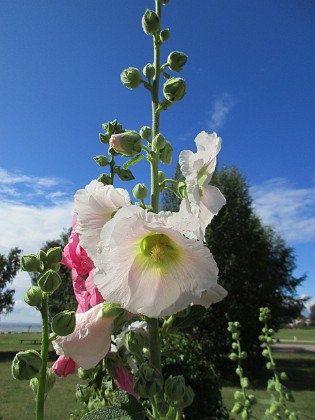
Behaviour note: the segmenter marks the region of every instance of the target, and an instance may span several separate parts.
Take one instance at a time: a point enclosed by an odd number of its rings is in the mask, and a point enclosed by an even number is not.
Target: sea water
[[[37,323],[10,323],[0,322],[0,334],[9,333],[17,333],[30,332],[32,333],[37,332],[41,332],[41,324]]]

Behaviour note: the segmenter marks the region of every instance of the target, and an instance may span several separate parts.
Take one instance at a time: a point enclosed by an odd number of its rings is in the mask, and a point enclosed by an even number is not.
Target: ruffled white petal
[[[73,333],[64,337],[58,337],[53,343],[54,349],[58,355],[62,355],[73,360],[80,366],[85,369],[90,369],[97,365],[97,363],[105,357],[109,350],[111,342],[112,319],[102,317],[102,308],[103,304],[99,304],[85,312],[76,314],[76,326]]]
[[[101,229],[111,218],[114,212],[116,212],[119,208],[130,204],[130,198],[128,192],[122,188],[116,189],[111,185],[104,186],[101,182],[94,180],[84,188],[78,191],[75,195],[75,211],[78,215],[78,225],[76,230],[80,237],[80,244],[90,256],[95,255],[97,251],[96,247],[99,241]]]

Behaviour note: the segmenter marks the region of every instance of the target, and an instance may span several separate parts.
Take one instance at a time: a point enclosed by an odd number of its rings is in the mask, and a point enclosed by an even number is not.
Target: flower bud
[[[152,397],[162,389],[163,385],[163,378],[160,372],[155,368],[148,362],[144,362],[139,368],[134,384],[134,389],[135,393],[144,398]]]
[[[238,359],[238,355],[236,353],[232,352],[229,356],[230,360],[235,361],[239,360]]]
[[[115,172],[119,177],[122,181],[129,181],[135,179],[132,173],[129,169],[123,169],[119,167],[117,167],[116,169],[115,167]]]
[[[268,358],[269,357],[269,353],[267,349],[264,349],[262,352],[262,354],[263,356]]]
[[[143,200],[147,197],[148,193],[148,189],[144,183],[140,183],[136,184],[132,191],[135,198],[139,200]]]
[[[76,323],[75,312],[73,311],[66,310],[64,311],[59,313],[54,316],[52,322],[52,331],[59,336],[66,336],[70,334],[74,331]]]
[[[24,297],[24,301],[29,305],[35,307],[40,307],[42,302],[42,290],[37,286],[30,286],[25,293]]]
[[[166,179],[166,174],[162,171],[158,171],[158,182],[161,183]]]
[[[99,156],[94,157],[95,162],[100,166],[103,167],[103,166],[107,166],[108,164],[108,158],[106,156],[102,155],[97,155]]]
[[[136,88],[141,84],[142,78],[140,71],[136,68],[132,67],[128,67],[127,69],[123,70],[123,71],[120,76],[122,84],[126,87],[131,90]]]
[[[61,262],[62,258],[62,251],[61,247],[53,247],[55,248],[51,248],[47,251],[46,258],[46,262],[48,267],[50,268],[56,264],[58,264]]]
[[[171,143],[170,144],[167,140],[164,147],[160,152],[159,155],[159,160],[164,163],[167,164],[171,164],[172,162],[172,155],[173,149]]]
[[[192,403],[194,399],[195,394],[193,390],[190,386],[188,386],[185,391],[185,393],[182,400],[179,404],[180,406],[184,408],[190,406]]]
[[[243,405],[239,402],[236,402],[233,407],[231,411],[231,413],[235,414],[239,414],[243,409]]]
[[[182,375],[178,375],[178,376],[168,378],[165,383],[164,390],[165,394],[170,401],[175,402],[182,402],[183,399],[185,394],[186,388],[185,380],[183,376]]]
[[[170,37],[170,31],[167,27],[166,29],[163,29],[160,33],[160,38],[162,42],[163,42],[167,41]]]
[[[160,150],[164,148],[166,143],[166,140],[164,136],[160,133],[153,138],[152,143],[152,148],[155,150]]]
[[[37,256],[33,254],[29,254],[29,255],[22,256],[21,261],[21,267],[23,271],[32,272],[37,272],[41,271],[42,267],[42,264],[40,260]]]
[[[35,377],[39,374],[42,364],[42,360],[40,355],[37,351],[33,350],[28,350],[26,351],[22,351],[16,354],[12,362],[11,370],[12,368],[12,374],[15,379],[24,380],[29,380]]]
[[[104,173],[100,175],[97,179],[97,181],[102,182],[104,186],[108,185],[111,185],[112,183],[110,176],[107,174]]]
[[[50,369],[47,369],[46,373],[45,390],[45,394],[47,394],[53,387],[56,381],[56,376],[54,372]],[[39,384],[39,381],[37,377],[35,377],[30,380],[30,386],[36,395],[37,395],[38,388]]]
[[[122,307],[118,304],[110,302],[104,302],[102,308],[102,317],[105,318],[111,318],[115,319],[117,317],[123,312],[125,312],[125,309],[121,308]]]
[[[107,134],[101,133],[99,133],[99,137],[101,142],[104,144],[109,144],[110,135],[106,133]]]
[[[52,293],[56,290],[57,290],[61,283],[61,279],[58,273],[53,270],[50,269],[40,276],[38,280],[38,285],[41,289],[43,291],[47,293]]]
[[[169,65],[170,69],[176,72],[180,72],[185,64],[186,64],[188,56],[183,53],[178,51],[174,51],[170,53],[167,60],[167,64]]]
[[[232,344],[232,348],[233,350],[237,350],[238,348],[238,344],[234,342]]]
[[[143,69],[143,73],[145,77],[149,78],[153,78],[155,75],[155,68],[152,64],[148,63]]]
[[[240,335],[239,334],[238,332],[234,332],[232,335],[232,339],[235,340],[239,340]]]
[[[163,92],[164,96],[169,102],[173,103],[179,101],[185,96],[186,92],[186,83],[184,79],[180,78],[169,78],[164,84],[163,88]]]
[[[135,131],[126,131],[119,134],[113,134],[110,139],[110,145],[116,152],[126,156],[132,156],[136,155],[140,153],[142,149],[142,140],[140,135]]]
[[[142,18],[142,25],[144,32],[148,35],[152,35],[158,31],[160,27],[160,21],[159,17],[154,11],[147,9],[145,13]]]
[[[77,384],[76,389],[76,394],[75,392],[76,398],[76,400],[82,403],[88,403],[91,396],[91,391],[92,393],[91,387],[88,385]]]
[[[140,136],[148,141],[151,136],[152,134],[152,132],[151,128],[147,126],[143,126],[140,130]]]
[[[138,333],[134,331],[128,331],[130,332],[126,333],[125,339],[125,343],[126,347],[130,353],[137,353],[142,351],[143,349],[147,344],[147,340],[145,335]]]
[[[247,352],[243,351],[242,351],[240,355],[241,359],[246,359],[247,357]]]

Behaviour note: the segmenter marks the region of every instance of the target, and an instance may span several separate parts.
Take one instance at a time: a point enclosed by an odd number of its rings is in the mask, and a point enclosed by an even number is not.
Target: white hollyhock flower
[[[102,317],[102,308],[103,304],[101,303],[85,312],[76,314],[76,326],[74,332],[67,336],[62,337],[60,336],[54,341],[52,343],[57,354],[62,355],[73,360],[81,367],[85,369],[90,369],[97,365],[97,363],[105,357],[110,348],[111,341],[112,319]]]
[[[93,180],[83,189],[77,191],[75,195],[75,207],[74,209],[78,216],[78,225],[76,231],[80,236],[80,244],[88,254],[91,257],[96,254],[96,247],[100,239],[100,233],[105,223],[109,221],[117,210],[121,207],[130,204],[130,198],[128,193],[126,190],[119,188],[115,188],[111,185],[104,186],[103,183]]]
[[[226,201],[219,189],[209,184],[215,169],[216,163],[216,157],[221,148],[221,138],[215,133],[209,134],[202,130],[195,139],[197,147],[197,153],[187,150],[180,152],[179,161],[182,173],[186,177],[187,197],[181,202],[181,208],[194,214],[199,220],[202,233],[204,238],[205,229],[212,219],[219,211]]]
[[[105,299],[119,304],[133,313],[139,313],[152,317],[159,317],[176,313],[202,297],[204,292],[212,295],[212,288],[216,286],[218,275],[218,268],[209,250],[201,241],[184,236],[181,231],[186,231],[190,225],[195,226],[195,217],[191,214],[185,213],[186,219],[182,221],[182,230],[179,224],[179,218],[174,216],[169,212],[156,214],[148,212],[137,206],[128,206],[119,210],[114,217],[104,227],[100,235],[101,239],[98,248],[98,255],[92,258],[97,269],[94,278],[94,282]]]

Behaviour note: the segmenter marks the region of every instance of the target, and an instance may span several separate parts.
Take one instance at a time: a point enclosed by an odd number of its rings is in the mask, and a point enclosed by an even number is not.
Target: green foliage
[[[192,341],[191,336],[185,332],[177,332],[175,333],[169,333],[163,342],[163,348],[162,352],[163,362],[163,372],[165,379],[170,376],[183,375],[186,384],[191,386],[195,393],[195,397],[191,405],[185,409],[185,414],[188,419],[206,418],[213,419],[217,418],[224,419],[229,417],[223,405],[219,383],[219,378],[211,360],[203,358],[201,346],[197,341]]]
[[[271,228],[263,225],[261,221],[255,214],[249,192],[249,188],[243,175],[235,167],[223,168],[215,173],[212,179],[212,184],[218,187],[226,198],[227,203],[209,225],[206,232],[206,241],[219,267],[219,282],[228,292],[228,296],[221,302],[212,306],[208,309],[204,318],[198,322],[196,326],[190,330],[192,337],[202,344],[203,357],[212,359],[221,370],[226,370],[227,365],[223,355],[227,354],[231,340],[226,330],[226,323],[237,317],[246,333],[243,337],[242,345],[250,354],[249,361],[255,360],[255,368],[260,361],[255,359],[259,345],[260,324],[257,317],[258,309],[263,306],[268,306],[274,315],[270,326],[276,330],[283,324],[297,317],[301,311],[302,303],[296,298],[296,287],[302,283],[305,277],[295,278],[292,274],[296,266],[294,250],[286,245],[282,238]],[[181,201],[171,192],[164,192],[163,205],[165,210],[177,211]],[[179,167],[176,168],[175,179],[182,179]]]
[[[73,291],[72,284],[71,271],[65,266],[61,264],[58,274],[60,275],[62,281],[59,287],[49,298],[49,316],[51,320],[57,313],[62,312],[66,308],[71,311],[76,310],[77,306],[77,302]],[[68,241],[70,230],[69,231],[65,231],[61,234],[59,239],[54,240],[45,242],[42,247],[42,250],[46,252],[48,249],[58,247],[64,248]],[[33,284],[37,284],[37,280],[39,276],[37,273],[30,273],[31,278]]]
[[[12,248],[9,252],[7,256],[0,254],[0,315],[3,313],[8,313],[12,311],[14,306],[14,298],[13,298],[15,291],[14,289],[7,289],[7,285],[11,283],[16,275],[20,267],[20,256],[21,250],[18,248]]]

